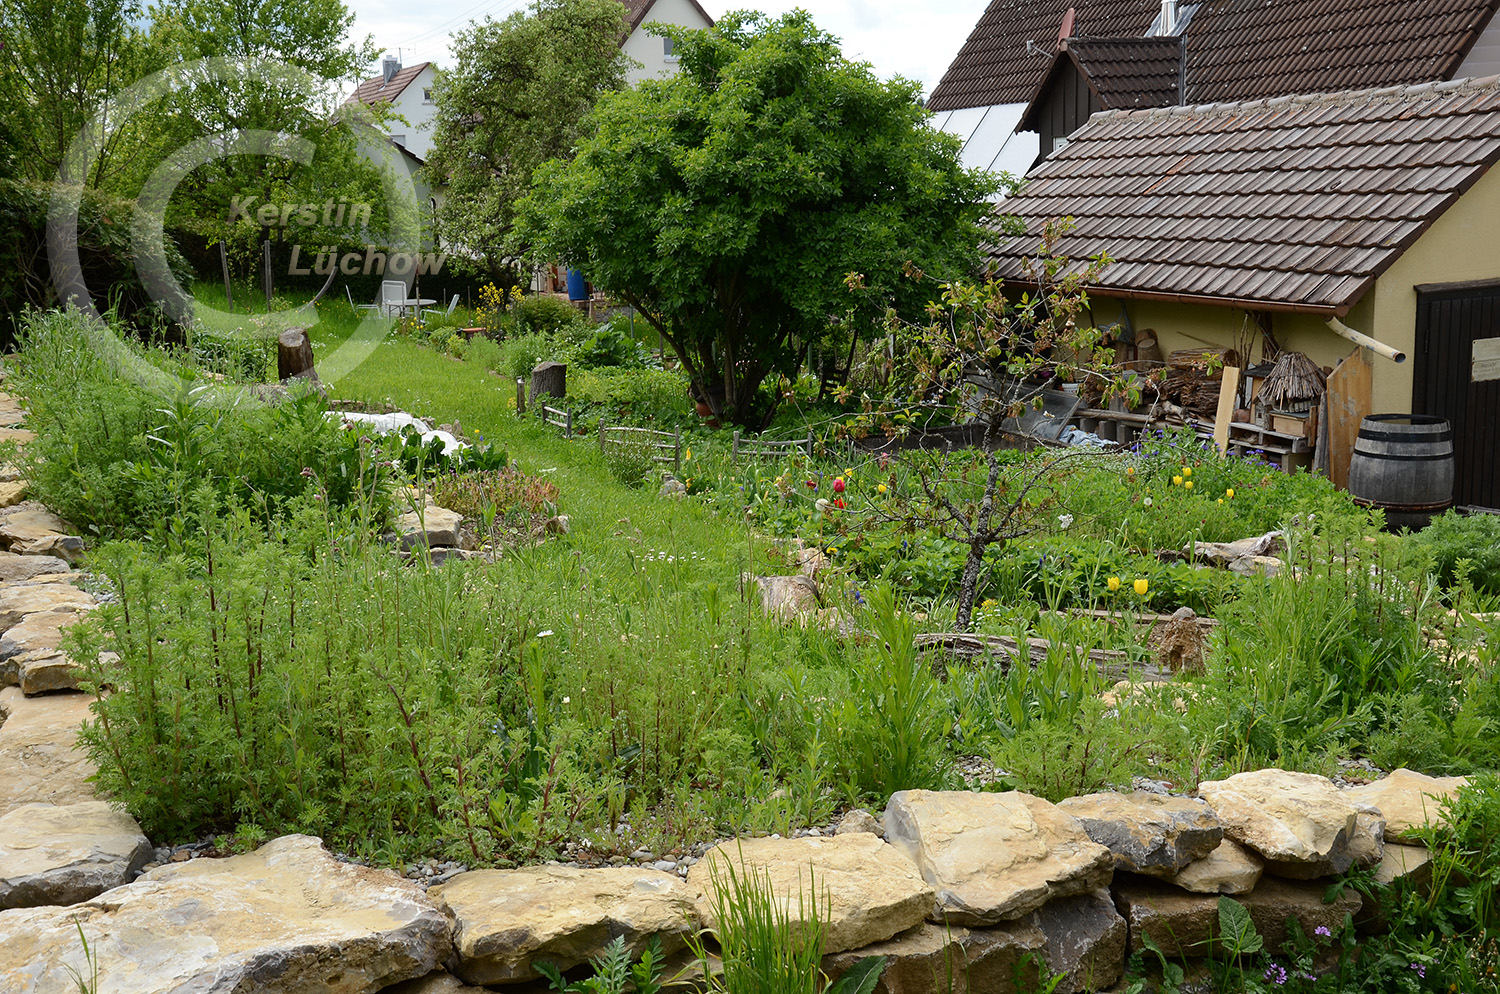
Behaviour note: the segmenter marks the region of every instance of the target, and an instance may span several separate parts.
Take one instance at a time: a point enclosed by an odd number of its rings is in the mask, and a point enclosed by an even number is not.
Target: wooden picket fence
[[[741,431],[736,430],[733,435],[732,458],[737,462],[740,458],[755,459],[781,459],[797,452],[811,458],[814,451],[814,434],[810,431],[805,439],[799,439],[780,441],[772,441],[757,439],[742,439]]]
[[[601,454],[605,453],[608,446],[639,445],[653,449],[652,462],[672,465],[674,473],[681,473],[682,447],[681,430],[672,433],[643,428],[624,426],[601,426],[598,430],[598,443]]]
[[[565,437],[571,439],[573,435],[573,417],[572,412],[543,404],[539,404],[536,409],[537,414],[541,417],[544,422],[559,429]]]

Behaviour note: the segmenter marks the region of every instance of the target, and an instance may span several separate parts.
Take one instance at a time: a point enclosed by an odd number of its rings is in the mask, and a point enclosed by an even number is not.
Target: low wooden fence
[[[640,446],[652,450],[652,462],[672,465],[674,473],[680,473],[683,449],[681,431],[669,432],[626,426],[614,426],[608,427],[601,425],[598,430],[598,443],[601,454],[606,453],[608,446]]]

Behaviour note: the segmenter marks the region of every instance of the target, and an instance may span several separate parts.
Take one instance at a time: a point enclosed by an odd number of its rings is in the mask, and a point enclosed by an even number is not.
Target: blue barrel
[[[567,269],[566,278],[568,298],[573,301],[588,300],[588,295],[586,281],[582,272],[571,267]]]

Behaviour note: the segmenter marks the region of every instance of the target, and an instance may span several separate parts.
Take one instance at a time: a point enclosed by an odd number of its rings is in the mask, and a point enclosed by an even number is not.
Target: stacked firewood
[[[1174,351],[1168,356],[1166,368],[1161,371],[1159,385],[1162,398],[1179,406],[1194,415],[1211,419],[1216,413],[1222,382],[1222,371],[1225,366],[1239,366],[1239,356],[1233,349],[1206,347]]]

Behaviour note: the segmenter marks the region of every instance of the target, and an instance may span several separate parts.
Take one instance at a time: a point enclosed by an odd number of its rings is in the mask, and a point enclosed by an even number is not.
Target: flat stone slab
[[[1346,793],[1356,803],[1368,805],[1379,810],[1385,819],[1384,837],[1386,841],[1407,842],[1420,842],[1420,832],[1427,824],[1442,825],[1441,809],[1443,800],[1457,796],[1459,788],[1467,783],[1467,777],[1432,777],[1404,768],[1398,768],[1382,779],[1369,784],[1348,789]]]
[[[7,442],[14,442],[21,447],[36,439],[36,433],[27,429],[8,427],[0,427],[0,444]]]
[[[909,857],[938,896],[932,920],[964,925],[988,925],[1025,916],[1054,899],[1091,892],[1109,883],[1116,859],[1109,849],[1091,840],[1080,823],[1048,801],[1022,792],[988,793],[913,790],[896,792],[889,801],[883,820],[887,840]]]
[[[39,539],[55,535],[68,535],[74,533],[70,524],[35,501],[25,501],[0,519],[0,540],[9,543]]]
[[[0,909],[75,904],[130,881],[132,874],[151,859],[153,849],[134,818],[104,801],[89,801],[62,806],[43,803],[23,804],[0,818]]]
[[[1221,781],[1201,782],[1198,794],[1213,807],[1227,836],[1257,853],[1265,861],[1267,873],[1298,879],[1337,875],[1349,869],[1356,856],[1352,843],[1356,833],[1359,810],[1354,800],[1323,776],[1275,769],[1265,769],[1237,774]]]
[[[1230,839],[1226,838],[1208,855],[1190,864],[1174,875],[1165,879],[1170,883],[1192,893],[1238,895],[1250,892],[1261,879],[1264,867],[1262,860],[1254,853]]]
[[[395,522],[396,541],[400,550],[408,552],[423,546],[430,548],[444,547],[467,548],[472,547],[463,528],[464,516],[456,512],[436,505],[429,505],[421,512],[412,511],[399,515]]]
[[[1219,897],[1188,894],[1167,885],[1139,877],[1123,879],[1112,888],[1116,905],[1130,925],[1131,951],[1145,951],[1144,936],[1148,936],[1171,958],[1203,958],[1220,936]],[[1266,949],[1275,956],[1289,937],[1286,919],[1295,918],[1309,937],[1320,926],[1336,932],[1342,928],[1346,915],[1358,915],[1363,899],[1352,889],[1347,889],[1331,904],[1322,903],[1328,883],[1291,881],[1265,876],[1252,892],[1234,899],[1246,907]]]
[[[65,654],[49,650],[39,650],[22,654],[7,662],[15,663],[17,670],[17,684],[24,695],[30,697],[42,694],[78,690],[80,681],[85,675],[85,668],[78,665]]]
[[[11,585],[0,588],[0,630],[9,631],[30,615],[63,611],[76,613],[93,609],[98,604],[94,596],[67,583],[36,583]]]
[[[1166,878],[1213,851],[1223,838],[1223,831],[1211,807],[1201,799],[1169,796],[1139,791],[1127,794],[1105,792],[1072,797],[1059,802],[1058,808],[1078,819],[1092,840],[1109,848],[1115,856],[1116,869]]]
[[[7,716],[0,726],[0,784],[0,816],[27,802],[46,802],[63,805],[95,799],[95,787],[88,779],[97,771],[85,752],[75,748],[81,723],[92,718],[89,708],[95,698],[89,694],[67,693],[27,699],[17,687],[0,689],[0,711]]]
[[[24,479],[6,482],[0,482],[0,508],[7,508],[17,505],[26,499],[29,485]],[[0,413],[0,422],[3,422],[4,415]]]
[[[0,659],[40,650],[57,650],[61,642],[64,629],[83,618],[83,612],[72,610],[40,612],[28,615],[20,622],[0,634]]]
[[[391,985],[432,973],[450,951],[449,921],[413,883],[394,873],[336,861],[314,837],[287,835],[253,853],[224,859],[199,859],[163,866],[80,905],[0,911],[0,990],[22,992],[74,991],[68,966],[87,974],[77,930],[81,927],[98,962],[101,994],[185,994],[191,992],[233,994],[373,994]]]
[[[752,875],[767,883],[791,922],[800,923],[816,912],[824,921],[824,952],[830,954],[884,941],[921,923],[933,910],[934,892],[905,853],[867,832],[824,837],[742,839],[723,843],[710,850],[689,872],[688,886],[698,893],[698,914],[708,928],[714,925],[715,894],[727,885],[730,872],[742,879]]]
[[[453,959],[447,964],[451,972],[470,984],[512,983],[540,977],[531,964],[541,958],[566,971],[600,954],[611,940],[624,935],[632,959],[645,949],[652,935],[658,935],[666,956],[682,948],[699,926],[691,888],[675,874],[647,868],[577,868],[557,866],[540,866],[511,870],[477,870],[458,875],[427,893],[455,922]]]
[[[29,581],[41,575],[64,574],[70,571],[70,565],[60,558],[44,556],[25,556],[10,552],[0,552],[0,582],[8,583]]]

